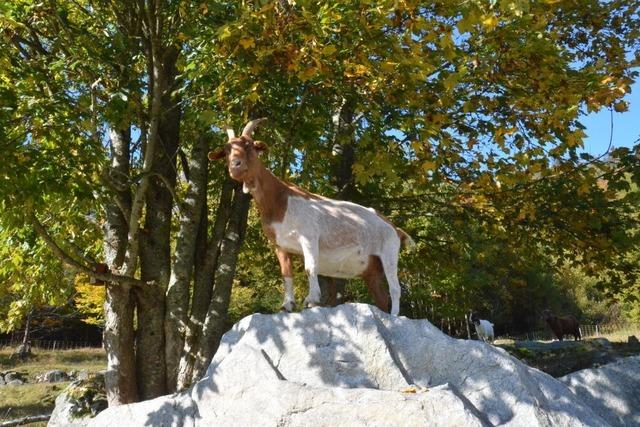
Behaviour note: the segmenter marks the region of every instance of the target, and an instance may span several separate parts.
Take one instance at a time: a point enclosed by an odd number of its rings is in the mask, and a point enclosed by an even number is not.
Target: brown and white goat
[[[573,335],[575,340],[581,339],[581,335],[578,320],[573,315],[557,316],[550,310],[543,310],[543,318],[560,342],[563,341],[563,335]]]
[[[283,310],[292,311],[294,302],[291,254],[302,254],[309,281],[309,292],[303,303],[308,307],[320,304],[319,274],[334,278],[351,278],[359,276],[364,279],[379,308],[389,311],[389,294],[380,286],[385,276],[388,283],[391,300],[391,314],[397,315],[399,311],[400,287],[397,275],[398,256],[401,245],[412,246],[413,242],[409,235],[392,224],[373,209],[349,202],[335,200],[308,192],[294,185],[282,181],[265,168],[258,156],[259,152],[266,150],[266,144],[252,139],[254,129],[264,118],[248,122],[239,138],[232,129],[225,128],[229,137],[228,142],[222,149],[208,153],[210,160],[226,158],[229,173],[232,178],[243,183],[243,191],[252,194],[260,213],[263,230],[268,238],[275,246],[285,285]]]

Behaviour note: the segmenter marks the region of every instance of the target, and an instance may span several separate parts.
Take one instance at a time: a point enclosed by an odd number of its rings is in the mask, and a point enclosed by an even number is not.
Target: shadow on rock
[[[329,425],[441,425],[604,426],[608,423],[579,398],[563,383],[522,363],[503,350],[484,343],[450,338],[426,321],[391,316],[371,306],[362,304],[346,304],[333,308],[314,308],[300,313],[256,314],[241,320],[224,336],[205,377],[185,392],[144,402],[108,409],[93,420],[91,425],[113,425],[126,416],[132,425],[312,425],[316,426]]]

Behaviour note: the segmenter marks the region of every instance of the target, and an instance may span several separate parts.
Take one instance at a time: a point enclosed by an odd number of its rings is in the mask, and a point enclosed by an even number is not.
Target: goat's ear
[[[262,141],[254,141],[253,143],[254,149],[258,152],[264,152],[268,151],[268,147],[266,143]]]
[[[208,158],[210,161],[217,160],[224,158],[226,154],[226,152],[224,149],[220,149],[218,150],[210,151],[208,154]]]

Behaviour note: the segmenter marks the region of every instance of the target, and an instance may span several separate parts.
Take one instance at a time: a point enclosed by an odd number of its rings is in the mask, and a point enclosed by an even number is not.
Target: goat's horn
[[[235,133],[233,129],[232,128],[225,125],[226,126],[222,126],[222,129],[226,131],[227,134],[229,139],[231,139],[235,138]]]
[[[252,137],[253,132],[257,125],[263,121],[267,119],[265,118],[258,118],[260,119],[251,120],[251,121],[247,123],[242,132],[242,136]]]

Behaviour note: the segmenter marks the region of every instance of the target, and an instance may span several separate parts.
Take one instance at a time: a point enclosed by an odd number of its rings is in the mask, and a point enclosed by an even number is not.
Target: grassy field
[[[600,335],[613,343],[627,343],[628,337],[633,335],[640,340],[640,325],[636,326],[631,326],[627,327],[617,328],[611,332],[607,332],[608,328],[603,326],[604,333]]]
[[[636,326],[620,327],[609,327],[605,326],[601,328],[601,333],[597,335],[590,335],[584,339],[604,338],[613,343],[627,343],[628,337],[634,335],[640,340],[640,325]],[[514,339],[498,337],[493,343],[497,345],[509,345],[515,343]],[[573,336],[565,336],[565,340],[573,340]],[[541,340],[541,342],[551,342],[542,340]]]
[[[62,382],[53,384],[43,383],[35,383],[35,377],[39,374],[51,370],[58,369],[66,372],[86,370],[90,372],[97,372],[106,368],[106,357],[103,350],[94,348],[70,350],[45,350],[33,349],[33,357],[24,362],[10,359],[12,349],[4,348],[0,350],[0,371],[12,370],[23,374],[27,380],[27,384],[16,386],[3,386],[0,390],[0,422],[26,416],[50,413],[54,406],[55,397],[70,383]],[[45,425],[47,423],[37,423],[32,426]]]
[[[578,370],[596,367],[612,362],[620,358],[636,355],[640,355],[640,345],[627,343],[629,336],[634,335],[640,338],[640,328],[620,329],[610,333],[601,334],[597,337],[591,337],[581,340],[577,346],[566,348],[550,350],[534,350],[527,348],[517,348],[515,340],[496,340],[495,345],[503,348],[511,354],[527,364],[543,371],[555,377],[559,377]],[[597,338],[604,338],[609,341],[610,345],[605,345]],[[550,341],[537,341],[541,343],[550,343]],[[572,338],[564,341],[573,342]]]

